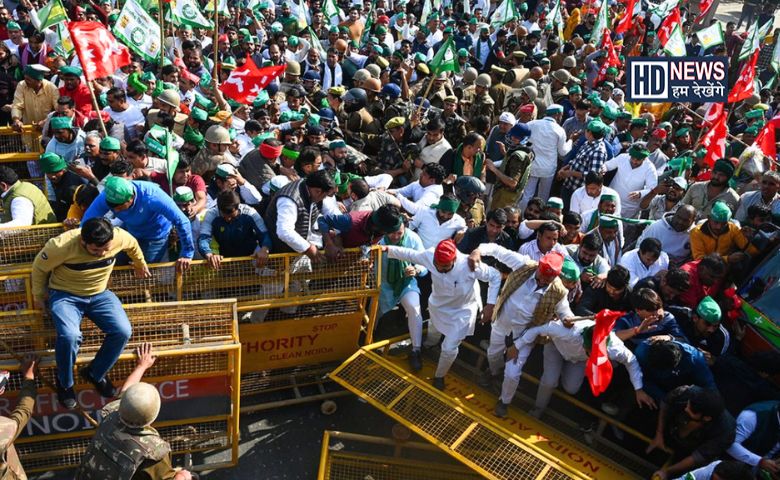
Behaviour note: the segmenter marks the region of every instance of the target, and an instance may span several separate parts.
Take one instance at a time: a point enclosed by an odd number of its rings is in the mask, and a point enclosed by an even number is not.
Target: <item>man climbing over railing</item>
[[[57,398],[66,409],[74,409],[77,405],[74,388],[73,367],[77,357],[82,337],[80,326],[85,315],[106,334],[103,344],[90,364],[79,371],[80,376],[94,385],[95,389],[104,397],[112,399],[117,393],[107,375],[121,354],[131,335],[131,325],[120,301],[115,294],[106,288],[118,253],[125,252],[133,261],[136,277],[146,278],[151,276],[138,243],[131,235],[122,229],[113,227],[107,219],[95,218],[85,221],[82,228],[71,230],[49,240],[33,261],[32,276],[33,298],[37,309],[48,309],[57,332],[55,351],[57,366]]]

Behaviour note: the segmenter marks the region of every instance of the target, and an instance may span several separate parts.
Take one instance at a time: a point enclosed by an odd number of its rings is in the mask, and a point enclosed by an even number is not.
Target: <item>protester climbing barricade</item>
[[[137,364],[133,349],[146,341],[152,343],[157,360],[143,380],[158,387],[162,401],[161,413],[153,425],[171,445],[176,463],[179,459],[176,454],[194,454],[194,470],[222,468],[235,465],[238,460],[240,389],[240,358],[235,299],[167,303],[152,303],[125,306],[134,333],[119,360],[109,375],[118,387]],[[75,411],[63,409],[57,401],[55,392],[40,383],[34,413],[19,439],[15,443],[27,472],[39,472],[77,467],[94,431],[87,420]],[[4,344],[0,357],[0,368],[11,371],[9,390],[1,399],[3,411],[9,411],[15,403],[21,380],[15,355],[21,352],[35,352],[41,357],[40,374],[52,383],[56,372],[53,356],[56,332],[49,318],[38,311],[24,310],[0,313]],[[103,333],[86,318],[82,324],[83,340],[76,364],[79,369],[89,362],[102,343]],[[76,392],[79,403],[93,418],[97,418],[101,409],[109,400],[102,398],[77,376]],[[227,460],[215,462],[198,452],[216,453],[228,451]]]

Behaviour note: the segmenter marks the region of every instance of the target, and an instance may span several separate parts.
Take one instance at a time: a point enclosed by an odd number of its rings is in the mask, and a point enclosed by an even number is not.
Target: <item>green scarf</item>
[[[388,262],[386,275],[388,284],[393,288],[394,297],[398,297],[413,279],[413,277],[407,277],[404,273],[407,267],[412,265],[410,262],[389,258]],[[397,245],[403,245],[408,236],[406,230]],[[389,245],[391,245],[389,238],[385,235],[385,242]]]
[[[453,166],[453,173],[460,177],[464,175],[463,170],[464,164],[462,154],[462,144],[456,149]],[[482,175],[483,162],[484,156],[482,152],[477,152],[475,156],[472,176],[473,176],[479,179]]]

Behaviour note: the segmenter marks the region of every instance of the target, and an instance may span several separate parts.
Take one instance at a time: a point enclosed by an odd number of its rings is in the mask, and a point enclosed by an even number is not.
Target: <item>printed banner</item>
[[[161,37],[160,27],[156,21],[133,0],[127,0],[120,13],[112,29],[113,34],[134,52],[150,63],[160,63]]]

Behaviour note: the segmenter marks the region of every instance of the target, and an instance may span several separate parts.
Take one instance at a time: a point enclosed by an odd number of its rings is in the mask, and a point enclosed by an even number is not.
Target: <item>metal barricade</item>
[[[143,379],[158,388],[163,402],[160,415],[154,425],[171,445],[175,454],[181,453],[230,451],[230,461],[209,464],[208,456],[198,457],[194,470],[221,468],[235,465],[238,460],[241,352],[239,343],[235,299],[134,305],[125,307],[134,329],[131,341],[110,373],[111,378],[119,385],[135,367],[136,361],[131,349],[144,342],[152,342],[157,360]],[[56,401],[56,393],[46,388],[39,388],[34,415],[16,442],[22,462],[29,473],[71,468],[78,465],[94,431],[79,414],[62,408]],[[23,310],[16,312],[0,313],[0,328],[5,342],[17,353],[36,351],[43,357],[39,374],[53,381],[57,367],[52,356],[56,335],[53,325],[37,311]],[[78,369],[90,361],[102,342],[103,334],[89,320],[82,323],[83,341],[76,364]],[[106,402],[88,385],[76,376],[78,401],[95,419]],[[0,354],[0,368],[12,370],[8,393],[2,398],[12,406],[21,383],[18,364],[7,351]]]
[[[9,127],[0,127],[0,165],[4,165],[9,167],[16,171],[20,178],[27,179],[41,175],[33,175],[29,168],[28,161],[36,162],[43,151],[41,144],[41,134],[40,129],[31,125],[25,125],[20,133]]]
[[[44,246],[48,240],[59,235],[65,231],[62,224],[57,223],[19,227],[0,228],[0,266],[5,270],[23,269],[26,265],[31,264],[37,254]]]

